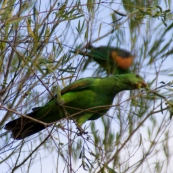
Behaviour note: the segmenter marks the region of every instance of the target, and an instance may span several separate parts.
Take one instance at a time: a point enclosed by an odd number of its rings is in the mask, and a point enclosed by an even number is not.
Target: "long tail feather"
[[[12,121],[11,121],[5,125],[5,129],[11,131],[12,133],[12,137],[15,139],[23,139],[40,131],[46,128],[43,124],[38,123],[26,118],[22,117],[17,119],[16,119]],[[33,117],[35,116],[35,112],[31,112],[33,113],[29,113],[28,116]]]

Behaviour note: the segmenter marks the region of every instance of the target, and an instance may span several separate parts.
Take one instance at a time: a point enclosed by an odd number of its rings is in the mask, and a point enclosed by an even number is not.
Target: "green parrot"
[[[144,81],[141,76],[134,74],[123,74],[121,75],[116,75],[108,77],[102,78],[97,78],[91,77],[78,80],[70,84],[61,90],[61,101],[57,102],[57,95],[53,98],[47,103],[41,107],[34,108],[32,112],[26,115],[33,118],[46,123],[54,123],[64,118],[74,120],[79,128],[82,124],[89,120],[95,120],[99,118],[106,113],[109,109],[111,105],[116,94],[124,90],[131,90],[135,89],[144,88],[148,86]],[[11,131],[13,139],[23,139],[40,131],[46,128],[43,124],[36,122],[24,117],[22,117],[9,122],[5,125],[5,129]]]
[[[132,66],[134,57],[129,51],[120,48],[114,47],[105,46],[95,47],[90,46],[87,48],[91,51],[87,52],[84,52],[76,50],[77,51],[71,51],[71,52],[85,56],[86,56],[90,57],[85,61],[83,68],[83,72],[93,59],[95,61],[105,70],[108,75],[113,74],[119,74],[130,73],[129,68]]]

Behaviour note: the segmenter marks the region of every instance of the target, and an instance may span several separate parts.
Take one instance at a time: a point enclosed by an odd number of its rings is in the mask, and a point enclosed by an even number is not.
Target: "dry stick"
[[[31,120],[42,124],[46,126],[48,124],[46,123],[42,123],[44,122],[35,119],[22,114],[20,114],[15,111],[11,109],[5,108],[4,106],[0,105],[0,107],[4,108],[5,110],[9,110],[14,113],[22,116]],[[13,46],[10,42],[6,41],[3,41],[7,43],[11,46],[11,47],[16,53],[16,55],[17,53],[19,57],[24,61],[27,66],[28,66],[27,62],[26,61],[23,57]],[[48,88],[46,85],[45,87],[45,85],[35,72],[31,69],[31,70],[42,84],[43,84],[46,89],[53,98],[55,98],[53,94],[52,96],[52,94]]]
[[[161,112],[160,111],[159,109],[158,111],[152,112],[151,112],[145,117],[143,121],[142,120],[136,128],[131,134],[125,141],[122,145],[112,157],[112,158],[108,160],[110,161],[107,161],[104,165],[106,166],[107,165],[114,160],[114,159],[119,153],[122,149],[127,143],[130,139],[135,133],[142,125],[148,118],[149,117],[153,114]],[[97,173],[101,172],[101,171],[100,169]],[[167,110],[167,108],[162,109],[165,110]]]
[[[32,70],[33,69],[29,67],[28,64],[21,54],[13,47],[13,44],[12,46],[10,42],[7,42],[16,53],[17,55],[18,53],[18,55],[25,63],[28,67],[29,68],[30,68],[33,73],[43,85],[52,97],[54,98],[54,94],[53,96],[52,94],[48,88],[49,87],[45,86],[45,84],[43,82],[38,76],[35,72],[36,71]]]
[[[46,123],[45,123],[41,121],[26,115],[19,113],[12,109],[6,108],[5,106],[1,105],[0,104],[0,108],[2,108],[7,111],[9,111],[13,113],[21,116],[25,118],[29,119],[33,121],[44,125],[44,126],[48,126],[50,124]]]
[[[154,140],[152,140],[156,142],[152,142],[149,148],[147,154],[146,152],[142,159],[141,159],[135,164],[139,163],[138,166],[140,166],[144,160],[145,160],[148,155],[150,155],[150,154],[153,150],[156,145],[163,134],[170,123],[170,121],[169,121],[164,130],[163,130],[158,138],[157,140],[157,136],[159,135],[158,133],[160,132],[161,128],[160,129],[161,125],[160,126],[158,130],[156,135],[155,136]],[[136,172],[136,170],[140,167],[136,167],[134,172]],[[160,124],[163,124],[163,120],[162,123]]]
[[[45,138],[43,142],[42,142],[29,154],[27,158],[26,158],[18,165],[13,168],[12,172],[13,172],[27,161],[35,152],[45,141],[49,138],[51,133],[53,129],[53,127],[49,135]]]
[[[21,151],[24,144],[24,141],[22,141],[22,145],[20,147],[18,155],[16,159],[15,164],[11,172],[12,173],[13,173],[16,168],[17,162],[18,162],[21,155]]]

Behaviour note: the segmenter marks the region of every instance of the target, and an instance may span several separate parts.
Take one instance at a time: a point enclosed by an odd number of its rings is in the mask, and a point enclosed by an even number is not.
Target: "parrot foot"
[[[84,134],[84,135],[89,133],[85,131],[81,126],[77,125],[77,129],[80,131],[76,133],[78,134],[76,135],[80,136]]]

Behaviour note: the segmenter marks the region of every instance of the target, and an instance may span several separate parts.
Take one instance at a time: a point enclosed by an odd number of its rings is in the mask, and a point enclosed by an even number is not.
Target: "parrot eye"
[[[140,78],[140,75],[136,74],[136,77],[139,78]]]

